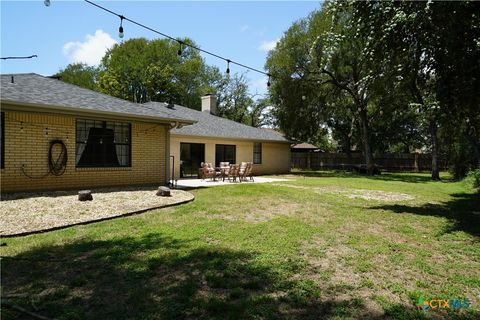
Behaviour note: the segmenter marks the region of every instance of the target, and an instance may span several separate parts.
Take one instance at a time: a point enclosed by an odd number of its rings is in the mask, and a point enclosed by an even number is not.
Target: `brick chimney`
[[[217,114],[216,113],[216,108],[217,100],[215,95],[211,94],[205,94],[207,95],[201,97],[202,108],[202,112],[207,112],[213,115]]]

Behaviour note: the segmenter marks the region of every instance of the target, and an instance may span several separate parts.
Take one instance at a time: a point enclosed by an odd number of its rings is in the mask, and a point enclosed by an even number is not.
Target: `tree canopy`
[[[166,39],[148,40],[144,38],[134,38],[115,45],[106,53],[98,67],[94,67],[83,64],[70,64],[56,75],[64,81],[134,102],[140,103],[155,101],[173,103],[199,110],[201,105],[201,96],[210,93],[216,94],[218,103],[217,112],[219,116],[254,126],[259,126],[272,122],[266,120],[265,113],[267,106],[264,100],[257,102],[256,96],[249,92],[248,82],[245,75],[233,74],[224,74],[216,67],[208,65],[196,50],[184,45],[180,47],[176,41]],[[182,43],[197,46],[191,39],[181,39]]]
[[[437,160],[440,153],[450,157],[454,166],[461,165],[451,156],[457,152],[455,145],[468,145],[469,163],[463,162],[463,174],[470,168],[478,166],[479,138],[478,134],[479,98],[480,26],[477,3],[386,1],[356,2],[351,1],[329,1],[306,18],[296,22],[289,28],[267,59],[266,67],[272,75],[271,97],[280,127],[292,137],[304,140],[315,139],[327,128],[338,142],[341,150],[349,151],[352,145],[361,146],[368,167],[373,166],[373,153],[377,151],[414,151],[417,147],[432,152],[432,178],[438,179]],[[456,135],[445,135],[449,128],[456,130]]]
[[[64,81],[73,84],[92,90],[97,90],[97,82],[99,71],[97,68],[88,65],[83,63],[73,63],[75,64],[70,64],[53,76],[60,78]]]

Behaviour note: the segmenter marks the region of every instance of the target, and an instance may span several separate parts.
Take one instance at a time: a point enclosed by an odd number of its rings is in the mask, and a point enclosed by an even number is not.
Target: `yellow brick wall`
[[[167,126],[153,123],[136,122],[125,120],[115,120],[131,123],[131,167],[125,168],[76,168],[75,161],[75,121],[77,117],[67,116],[9,111],[5,111],[5,165],[1,172],[1,192],[44,190],[85,189],[96,187],[105,186],[152,184],[157,184],[161,185],[165,183],[165,160]],[[48,172],[48,159],[49,141],[59,139],[66,143],[68,155],[67,167],[65,173],[60,176],[49,175],[39,179],[32,179],[25,176],[21,169],[23,164],[25,172],[31,176],[38,177]],[[100,118],[96,120],[112,120],[107,118],[103,119]],[[87,117],[78,117],[82,119],[90,119]]]
[[[180,143],[198,143],[205,144],[205,161],[215,165],[215,144],[221,144],[236,145],[236,162],[239,163],[243,161],[248,162],[253,162],[253,149],[254,141],[247,141],[228,139],[219,139],[198,137],[180,136],[170,135],[170,154],[175,156],[175,165],[174,172],[177,179],[180,175]],[[254,164],[253,169],[254,175],[288,173],[290,168],[290,145],[286,143],[280,143],[262,142],[262,164]]]

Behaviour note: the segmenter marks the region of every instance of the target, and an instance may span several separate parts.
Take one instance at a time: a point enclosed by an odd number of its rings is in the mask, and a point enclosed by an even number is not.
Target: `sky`
[[[320,8],[320,2],[316,1],[93,1],[126,17],[173,37],[188,37],[194,40],[201,48],[257,69],[263,70],[267,55],[294,21],[307,17],[310,12]],[[43,0],[31,1],[1,1],[1,57],[14,56],[29,56],[35,54],[39,57],[27,60],[0,60],[0,70],[2,74],[32,72],[47,76],[53,75],[70,63],[82,62],[92,65],[97,65],[107,49],[122,40],[118,36],[119,18],[82,1],[51,0],[51,6],[45,6]],[[123,25],[125,36],[123,40],[140,37],[151,39],[161,38],[159,35],[124,21]],[[263,75],[250,71],[245,74],[249,82],[251,93],[266,93],[267,78]],[[217,66],[222,70],[226,69],[225,61],[202,54],[208,64]],[[231,64],[231,73],[247,71],[242,68]]]

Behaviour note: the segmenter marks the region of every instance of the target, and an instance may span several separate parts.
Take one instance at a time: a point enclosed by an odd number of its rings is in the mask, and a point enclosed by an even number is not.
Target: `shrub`
[[[472,184],[473,188],[478,189],[476,190],[480,192],[480,169],[476,169],[469,172],[467,176],[467,180]]]

